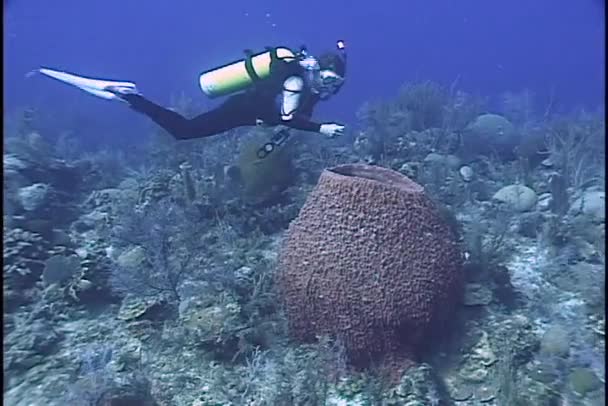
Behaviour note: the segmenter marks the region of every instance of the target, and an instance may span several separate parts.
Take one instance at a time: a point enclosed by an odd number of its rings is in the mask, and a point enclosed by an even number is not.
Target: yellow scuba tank
[[[202,90],[208,97],[213,98],[233,93],[244,90],[255,83],[255,81],[269,77],[271,63],[274,58],[287,61],[295,59],[297,57],[295,53],[289,49],[284,47],[278,47],[276,48],[268,48],[263,52],[255,54],[246,51],[247,56],[243,59],[201,73],[199,77],[199,83]]]

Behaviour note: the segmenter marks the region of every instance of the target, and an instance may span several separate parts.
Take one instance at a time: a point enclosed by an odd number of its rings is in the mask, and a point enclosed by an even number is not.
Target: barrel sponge
[[[433,332],[434,327],[439,326],[452,315],[462,287],[462,255],[456,236],[422,186],[399,173],[382,167],[357,164],[348,164],[324,170],[296,219],[290,224],[279,253],[277,282],[291,337],[300,342],[312,342],[317,336],[326,335],[342,340],[352,365],[365,367],[378,360],[416,361],[421,345]]]

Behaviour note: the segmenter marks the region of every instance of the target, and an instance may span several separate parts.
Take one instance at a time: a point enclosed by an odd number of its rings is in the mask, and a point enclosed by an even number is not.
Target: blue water
[[[211,2],[198,0],[127,2],[120,0],[85,2],[74,0],[23,0],[5,2],[5,49],[4,78],[5,113],[26,106],[43,107],[51,133],[59,128],[80,128],[79,135],[83,143],[112,143],[138,140],[137,131],[153,127],[145,118],[132,113],[124,105],[97,99],[43,77],[24,78],[27,72],[42,65],[90,76],[135,81],[143,94],[163,105],[170,105],[171,97],[183,93],[206,108],[212,105],[197,88],[197,73],[240,57],[244,48],[260,49],[267,45],[283,44],[294,47],[305,43],[313,53],[333,48],[336,39],[345,39],[349,52],[348,81],[339,97],[320,107],[316,113],[318,119],[339,120],[354,125],[357,110],[365,101],[393,96],[401,84],[409,81],[430,80],[448,85],[456,81],[459,89],[496,98],[501,92],[531,89],[541,107],[551,102],[565,110],[580,106],[592,109],[602,103],[604,98],[605,26],[603,1],[595,0],[459,0],[379,0],[367,2],[309,0],[298,2],[272,0]]]

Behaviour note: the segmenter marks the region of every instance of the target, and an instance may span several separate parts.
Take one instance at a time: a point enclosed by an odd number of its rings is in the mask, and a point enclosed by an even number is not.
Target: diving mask
[[[313,90],[317,92],[321,95],[321,98],[328,97],[336,93],[342,85],[345,79],[339,75],[331,70],[320,70],[317,81],[313,86]]]
[[[333,71],[328,69],[321,70],[318,60],[311,56],[307,56],[300,61],[300,65],[305,69],[306,80],[310,87],[313,93],[318,94],[322,100],[326,99],[337,92],[344,82],[344,78]]]

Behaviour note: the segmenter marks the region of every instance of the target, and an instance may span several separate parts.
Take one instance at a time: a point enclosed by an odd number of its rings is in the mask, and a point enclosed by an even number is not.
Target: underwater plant
[[[582,113],[574,118],[561,118],[549,123],[545,140],[546,152],[548,156],[548,164],[553,165],[567,181],[568,185],[576,191],[580,191],[588,187],[603,184],[605,177],[604,173],[605,163],[605,125],[602,118],[588,114]]]
[[[121,296],[130,294],[142,297],[167,294],[172,300],[179,300],[178,288],[193,272],[191,266],[196,254],[202,247],[196,227],[195,214],[186,208],[181,208],[167,197],[139,211],[135,211],[122,217],[122,223],[115,228],[114,240],[126,248],[125,252],[121,255],[112,270],[110,279],[113,291]]]
[[[402,86],[398,94],[397,102],[403,110],[407,112],[409,116],[409,122],[412,130],[419,131],[435,127],[442,127],[444,107],[447,103],[447,93],[445,89],[437,83],[430,81],[425,81],[418,83],[408,83]]]
[[[155,402],[151,395],[151,385],[141,365],[126,373],[116,371],[111,365],[116,349],[112,343],[90,344],[79,356],[80,368],[75,380],[66,389],[64,400],[65,404],[76,406],[125,405],[138,406],[156,406]]]

